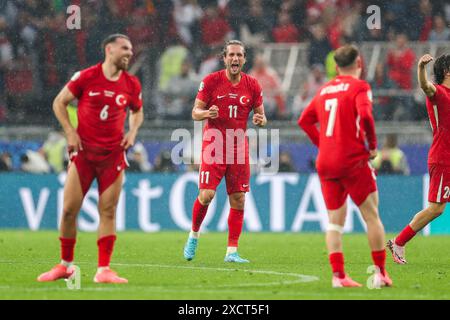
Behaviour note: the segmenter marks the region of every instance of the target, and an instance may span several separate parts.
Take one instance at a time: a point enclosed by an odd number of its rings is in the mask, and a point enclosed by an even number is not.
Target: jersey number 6
[[[108,113],[109,105],[105,105],[101,111],[100,114],[100,118],[103,122],[104,121],[108,118]]]

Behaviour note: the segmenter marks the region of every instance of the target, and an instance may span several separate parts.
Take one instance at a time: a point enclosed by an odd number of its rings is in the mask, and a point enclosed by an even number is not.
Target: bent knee
[[[78,210],[74,209],[75,208],[65,207],[67,208],[63,208],[62,217],[62,219],[67,220],[73,220],[77,218],[78,214]]]
[[[243,210],[245,205],[245,194],[241,193],[240,194],[236,194],[230,195],[229,200],[230,198],[230,205],[231,207],[236,209]]]
[[[431,207],[430,209],[429,207],[429,211],[433,218],[436,218],[440,216],[444,211],[443,209],[439,208],[435,208]]]
[[[213,190],[201,190],[199,193],[199,194],[198,198],[202,205],[209,205],[213,199],[215,195],[215,191]]]
[[[116,211],[116,206],[107,206],[109,207],[100,208],[99,210],[100,218],[103,219],[113,220],[115,219]]]

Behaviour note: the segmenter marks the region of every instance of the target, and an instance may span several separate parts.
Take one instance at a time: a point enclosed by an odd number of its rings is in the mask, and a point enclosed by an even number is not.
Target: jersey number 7
[[[335,98],[333,99],[329,99],[325,101],[325,110],[330,112],[328,122],[326,133],[326,137],[331,137],[333,134],[335,124],[336,120],[336,116],[338,104],[338,100]]]

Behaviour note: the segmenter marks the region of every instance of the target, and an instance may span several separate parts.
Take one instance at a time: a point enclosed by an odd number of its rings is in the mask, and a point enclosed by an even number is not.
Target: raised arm
[[[201,121],[209,118],[214,119],[218,117],[219,115],[219,110],[217,106],[215,105],[212,106],[208,109],[206,109],[206,103],[201,100],[197,99],[196,99],[194,103],[194,106],[192,112],[192,119],[196,121]]]
[[[418,64],[418,81],[421,88],[428,97],[433,97],[436,92],[436,88],[433,83],[429,81],[427,77],[427,73],[425,68],[427,64],[433,60],[432,56],[428,54],[426,54],[420,58]]]
[[[69,153],[80,150],[82,150],[81,140],[76,131],[74,127],[70,124],[69,115],[67,109],[68,104],[76,98],[69,89],[65,86],[59,93],[56,97],[53,102],[53,110],[66,135],[67,140],[68,144],[68,149]]]

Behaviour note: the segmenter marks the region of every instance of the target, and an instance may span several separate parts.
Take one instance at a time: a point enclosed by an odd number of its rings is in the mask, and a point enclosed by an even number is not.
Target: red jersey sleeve
[[[263,103],[263,95],[262,88],[256,79],[254,82],[254,87],[253,92],[254,90],[253,97],[253,102],[254,100],[253,109],[254,109],[262,105]]]
[[[377,148],[377,140],[375,130],[375,124],[372,112],[372,93],[369,83],[364,82],[361,87],[356,96],[355,101],[356,106],[358,114],[360,118],[360,122],[365,133],[368,143],[370,151]]]
[[[431,97],[428,97],[426,98],[430,100],[430,102],[435,103],[437,98],[443,94],[444,93],[444,89],[439,85],[435,84],[434,85],[436,89],[436,90],[435,94]]]
[[[134,78],[134,90],[131,100],[130,106],[131,110],[136,111],[142,108],[143,104],[142,99],[142,93],[141,84],[138,78]]]
[[[211,74],[206,77],[203,80],[200,84],[196,98],[208,104],[211,99],[212,93],[212,91],[214,87],[212,74]]]
[[[318,117],[317,112],[315,106],[315,97],[310,103],[304,110],[298,120],[298,125],[303,129],[310,139],[315,146],[319,147],[320,141],[320,133],[316,125],[318,121]]]
[[[85,72],[81,71],[78,71],[74,73],[74,74],[67,84],[68,89],[69,89],[74,96],[78,99],[81,97],[84,88],[85,82]]]

